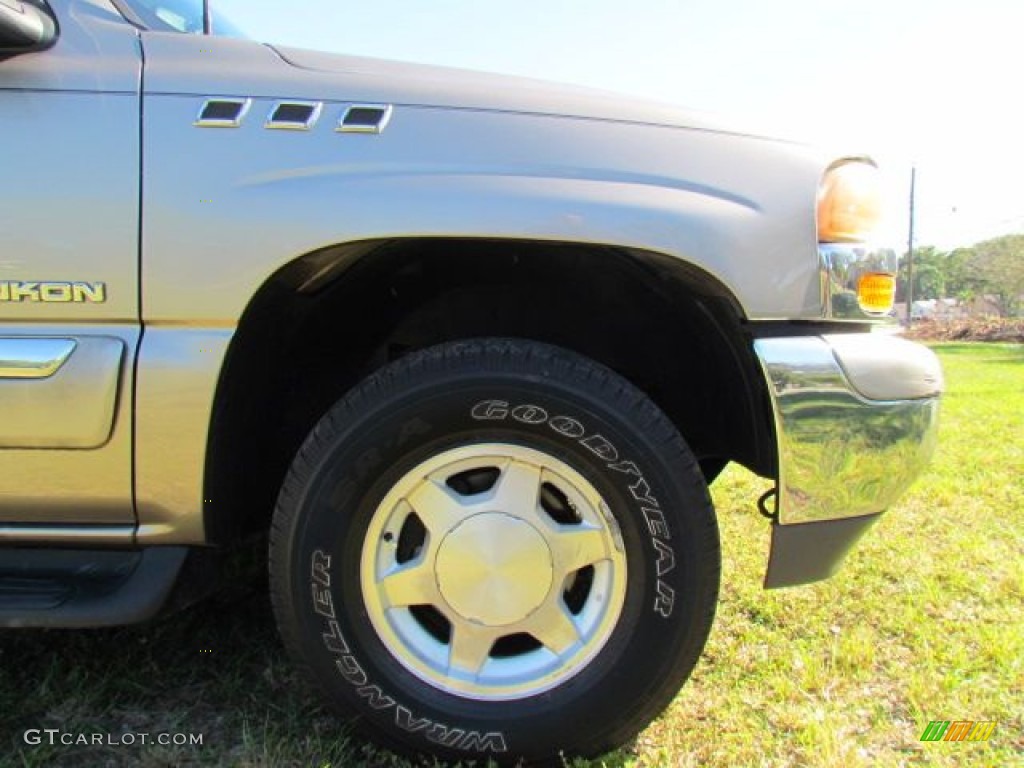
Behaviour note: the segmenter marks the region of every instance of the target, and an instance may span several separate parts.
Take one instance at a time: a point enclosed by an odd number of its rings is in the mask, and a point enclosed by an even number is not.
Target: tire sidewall
[[[624,406],[642,395],[619,388],[617,402],[593,382],[493,370],[420,372],[416,376],[383,378],[371,397],[345,398],[327,417],[332,430],[313,453],[312,470],[295,502],[294,522],[287,536],[287,592],[296,649],[330,697],[398,747],[464,759],[506,753],[537,760],[565,752],[603,750],[630,736],[667,703],[689,673],[706,639],[717,588],[717,553],[702,550],[711,507],[702,482],[694,482],[694,469],[623,414]],[[627,587],[622,613],[604,648],[586,667],[550,691],[510,701],[478,701],[440,691],[406,670],[382,644],[371,624],[361,595],[360,566],[365,531],[381,500],[399,478],[422,461],[445,450],[474,443],[513,443],[551,454],[577,471],[599,491],[617,521],[626,553]]]

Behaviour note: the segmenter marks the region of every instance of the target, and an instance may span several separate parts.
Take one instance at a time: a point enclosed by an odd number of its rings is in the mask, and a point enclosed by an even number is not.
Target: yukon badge
[[[106,284],[102,282],[72,282],[0,281],[0,302],[20,303],[25,302],[60,303],[104,303],[106,299]]]

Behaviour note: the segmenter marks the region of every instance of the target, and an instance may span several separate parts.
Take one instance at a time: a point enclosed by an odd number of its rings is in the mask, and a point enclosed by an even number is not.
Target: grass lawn
[[[945,365],[947,388],[939,450],[931,470],[861,543],[837,576],[822,584],[772,592],[760,589],[770,532],[752,503],[767,483],[731,467],[713,489],[721,520],[724,557],[722,600],[705,658],[667,712],[641,735],[632,748],[574,768],[605,766],[1024,766],[1024,345],[943,344],[935,346]],[[410,764],[374,749],[336,724],[286,661],[274,630],[264,582],[237,585],[198,607],[144,626],[109,630],[0,632],[0,766],[209,765],[260,766],[404,766]],[[203,746],[27,746],[21,737],[27,728],[58,728],[65,732],[202,733]],[[918,739],[929,720],[994,720],[999,722],[987,743],[922,743]]]

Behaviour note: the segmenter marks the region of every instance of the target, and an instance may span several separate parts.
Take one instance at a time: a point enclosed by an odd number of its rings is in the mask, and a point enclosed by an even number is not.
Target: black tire
[[[566,756],[601,754],[630,740],[667,706],[696,664],[710,631],[717,599],[720,565],[717,524],[706,486],[693,455],[672,423],[645,395],[611,370],[567,350],[522,340],[480,339],[445,344],[413,353],[376,372],[339,401],[321,420],[300,449],[282,487],[270,536],[270,576],[274,610],[287,649],[341,713],[377,741],[404,753],[430,754],[446,760],[492,758],[502,762],[545,763]],[[470,692],[445,690],[432,668],[420,675],[417,643],[448,645],[451,672],[456,641],[477,631],[504,632],[501,603],[466,602],[454,589],[447,552],[463,553],[497,521],[526,542],[524,552],[557,561],[556,550],[533,544],[541,528],[506,511],[480,513],[452,527],[412,534],[412,555],[393,554],[396,563],[418,562],[432,546],[437,560],[425,565],[444,597],[443,610],[372,607],[388,575],[376,582],[364,569],[385,558],[414,525],[407,512],[400,532],[366,535],[371,525],[387,530],[391,490],[399,480],[427,488],[410,470],[450,451],[475,451],[481,445],[506,446],[513,455],[549,457],[559,480],[545,481],[537,493],[561,493],[560,478],[575,472],[580,485],[599,493],[607,525],[602,535],[619,549],[605,561],[570,572],[551,565],[551,584],[564,577],[563,591],[553,585],[542,600],[572,614],[570,599],[613,618],[563,651],[549,650],[546,635],[503,636],[456,681]],[[515,590],[509,621],[525,620],[547,575],[516,581],[501,564],[489,585]],[[422,628],[425,640],[396,640],[375,629],[400,616],[402,638],[415,638]],[[474,502],[476,490],[452,490],[459,475],[450,475],[445,492],[459,504]],[[518,692],[506,696],[498,669],[511,663]],[[595,593],[595,572],[604,580],[618,599]],[[551,655],[557,668],[547,678],[536,670]],[[550,506],[530,496],[532,507],[551,516]],[[573,663],[571,672],[557,669],[564,657]],[[557,531],[577,532],[571,519]],[[558,532],[549,548],[566,541]]]

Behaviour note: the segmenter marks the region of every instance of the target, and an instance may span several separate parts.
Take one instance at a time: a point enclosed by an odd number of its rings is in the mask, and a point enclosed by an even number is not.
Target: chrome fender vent
[[[320,116],[323,106],[322,102],[288,101],[280,101],[275,104],[268,117],[264,127],[271,129],[296,130],[310,130],[316,123]]]
[[[196,127],[213,127],[236,128],[240,125],[251,105],[251,98],[211,98],[204,103],[195,122]]]
[[[274,102],[263,124],[264,129],[277,130],[312,131],[317,124],[326,105],[322,101],[280,100]],[[334,130],[341,133],[381,134],[389,124],[393,110],[392,105],[376,104],[350,104],[342,107],[342,111]],[[210,97],[205,100],[194,123],[196,127],[237,128],[242,125],[253,103],[253,98],[237,97]]]
[[[341,117],[335,131],[346,133],[358,133],[381,134],[386,127],[392,114],[392,107],[388,105],[354,104],[346,108]]]

